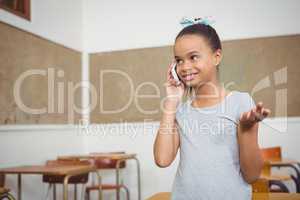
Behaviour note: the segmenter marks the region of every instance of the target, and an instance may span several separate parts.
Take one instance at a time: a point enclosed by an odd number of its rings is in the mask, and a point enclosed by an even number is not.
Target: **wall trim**
[[[77,124],[79,125],[71,124],[50,124],[30,125],[1,125],[0,128],[0,134],[1,132],[14,131],[31,131],[52,130],[72,130],[77,129],[92,128],[98,126],[105,127],[124,126],[124,123],[105,123],[101,124],[95,124],[83,125]],[[300,125],[300,117],[290,117],[286,118],[282,117],[277,117],[279,118],[271,118],[265,119],[263,123],[270,124],[275,124],[288,122],[289,124],[292,123],[299,123]],[[133,126],[142,127],[143,125],[147,125],[151,124],[156,126],[159,125],[159,121],[153,121],[149,122],[145,121],[146,122],[127,122],[126,124],[129,126]]]
[[[17,131],[38,131],[53,130],[57,131],[58,130],[72,130],[77,129],[81,126],[77,125],[73,125],[61,124],[57,125],[51,124],[44,124],[42,125],[1,125],[0,128],[0,134],[1,132],[5,132],[12,131],[10,132]]]

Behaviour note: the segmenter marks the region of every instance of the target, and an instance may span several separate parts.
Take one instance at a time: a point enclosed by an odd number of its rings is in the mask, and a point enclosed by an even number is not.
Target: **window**
[[[30,21],[30,0],[0,0],[0,8],[10,12],[16,15],[24,18]]]

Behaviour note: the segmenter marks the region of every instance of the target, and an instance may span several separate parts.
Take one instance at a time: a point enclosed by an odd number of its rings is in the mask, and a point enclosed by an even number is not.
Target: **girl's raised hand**
[[[268,109],[263,107],[263,103],[261,102],[259,102],[254,108],[247,112],[242,113],[240,117],[240,123],[241,125],[246,127],[250,127],[256,123],[261,121],[269,115],[271,111]]]
[[[176,102],[177,104],[180,101],[184,93],[184,90],[185,88],[183,83],[180,83],[178,86],[177,84],[173,77],[171,72],[174,62],[172,62],[168,69],[167,76],[167,82],[165,84],[167,96],[167,98]]]

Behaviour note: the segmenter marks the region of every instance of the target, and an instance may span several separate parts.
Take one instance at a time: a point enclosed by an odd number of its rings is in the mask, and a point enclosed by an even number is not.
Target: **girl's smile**
[[[200,73],[196,72],[195,73],[191,73],[183,74],[181,76],[183,81],[186,83],[189,81],[195,80],[193,79]]]

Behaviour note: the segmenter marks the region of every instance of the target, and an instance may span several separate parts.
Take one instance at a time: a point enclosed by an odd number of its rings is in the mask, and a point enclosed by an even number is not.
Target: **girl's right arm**
[[[156,139],[154,145],[154,156],[156,164],[160,167],[167,167],[172,163],[176,156],[179,146],[179,137],[176,126],[177,125],[175,121],[175,113],[172,114],[173,111],[176,112],[176,104],[175,106],[173,102],[166,102],[164,107],[165,111],[160,122],[160,126],[156,136]]]
[[[184,92],[184,87],[182,83],[178,86],[176,86],[176,82],[173,78],[171,74],[171,65],[169,68],[166,86],[166,90],[167,96],[164,102],[163,106],[163,114],[162,118],[160,122],[160,126],[157,133],[154,145],[154,156],[156,164],[160,167],[168,167],[172,163],[175,158],[180,145],[179,134],[178,134],[176,118],[176,111],[177,107],[180,102]]]

